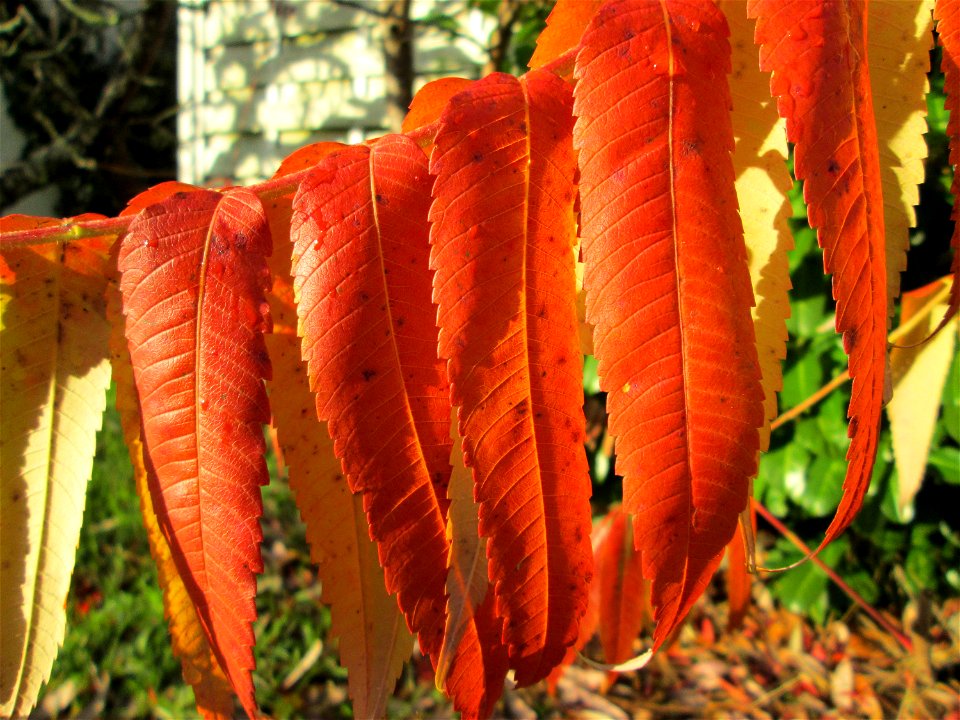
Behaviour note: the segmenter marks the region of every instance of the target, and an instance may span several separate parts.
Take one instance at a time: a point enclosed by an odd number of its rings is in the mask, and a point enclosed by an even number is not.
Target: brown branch
[[[520,0],[501,0],[497,14],[497,24],[491,35],[488,51],[488,60],[484,68],[484,75],[504,70],[506,58],[513,35],[514,27],[520,15],[521,5]]]

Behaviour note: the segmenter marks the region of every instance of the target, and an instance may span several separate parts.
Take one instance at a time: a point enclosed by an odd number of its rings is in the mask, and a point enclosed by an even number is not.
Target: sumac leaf
[[[738,514],[746,505],[749,479],[756,471],[763,398],[750,313],[753,301],[734,189],[730,100],[725,74],[731,66],[726,21],[714,5],[700,2],[628,0],[604,4],[585,32],[576,65],[575,142],[579,150],[582,235],[588,322],[595,324],[594,341],[601,387],[608,392],[609,429],[617,438],[617,469],[624,477],[624,508],[634,516],[634,541],[642,556],[644,576],[651,580],[655,619],[654,650],[660,646],[704,590],[736,528]]]
[[[350,489],[362,494],[372,539],[377,542],[388,592],[395,592],[410,629],[418,635],[422,651],[435,657],[443,640],[447,546],[444,522],[450,451],[448,385],[436,353],[437,333],[430,296],[428,229],[429,175],[424,153],[403,136],[387,136],[372,147],[353,147],[329,155],[305,178],[294,201],[290,235],[294,241],[294,281],[303,338],[302,348],[320,419],[326,421]]]
[[[496,592],[496,613],[504,618],[504,637],[518,684],[526,685],[545,677],[578,637],[578,626],[585,609],[592,562],[590,551],[589,479],[583,446],[582,359],[577,338],[576,293],[572,247],[575,237],[571,100],[568,86],[554,76],[534,70],[522,79],[494,73],[453,98],[442,116],[430,167],[436,177],[431,213],[431,262],[440,328],[440,355],[447,359],[454,406],[458,406],[465,461],[474,471],[475,497],[480,503],[480,533],[488,540],[489,576]]]
[[[107,259],[111,238],[92,238],[84,241],[4,250],[0,256],[0,327],[2,331],[0,406],[3,425],[0,435],[0,528],[0,716],[25,717],[33,711],[41,686],[48,678],[67,626],[65,601],[70,585],[86,496],[110,376],[104,294],[109,271]],[[58,223],[52,219],[11,216],[0,219],[1,231],[29,230]]]
[[[866,38],[867,8],[864,1],[814,2],[807,0],[752,0],[748,6],[750,15],[757,18],[756,35],[762,70],[772,70],[771,93],[778,98],[778,110],[787,122],[787,139],[794,143],[794,172],[803,181],[810,225],[817,229],[818,241],[823,249],[825,272],[833,274],[837,332],[842,333],[852,381],[848,434],[851,440],[847,455],[848,464],[841,501],[819,549],[831,542],[853,521],[865,497],[875,460],[887,372],[888,286],[884,216],[878,141],[868,67]]]
[[[259,486],[267,483],[262,426],[271,417],[263,380],[271,372],[262,333],[269,328],[269,313],[263,296],[270,282],[265,258],[270,252],[270,233],[259,199],[250,191],[238,190],[224,195],[208,191],[177,194],[142,211],[125,235],[118,260],[128,343],[141,408],[145,457],[154,509],[214,653],[251,718],[257,714],[252,683],[256,574],[262,571],[260,517],[262,510]]]

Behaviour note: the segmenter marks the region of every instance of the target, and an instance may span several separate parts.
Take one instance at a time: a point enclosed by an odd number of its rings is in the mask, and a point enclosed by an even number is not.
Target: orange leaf
[[[852,439],[847,454],[848,466],[840,505],[819,549],[825,547],[853,521],[867,492],[875,459],[885,387],[888,318],[886,252],[879,155],[867,61],[865,3],[860,0],[837,2],[810,2],[806,0],[753,0],[749,5],[750,16],[757,17],[756,36],[762,70],[772,70],[771,93],[778,97],[778,111],[787,121],[787,139],[795,144],[795,175],[803,180],[809,220],[824,251],[824,271],[833,274],[833,293],[837,303],[836,328],[843,336],[852,382],[848,435]]]
[[[937,22],[937,30],[942,51],[941,65],[944,75],[945,108],[950,112],[947,130],[950,147],[949,159],[954,171],[951,192],[954,198],[960,198],[960,176],[957,172],[957,167],[960,162],[960,0],[937,0],[934,13]],[[935,332],[945,327],[960,309],[960,209],[955,201],[951,216],[954,221],[954,229],[951,239],[951,245],[954,254],[951,269],[953,280],[947,312]]]
[[[255,619],[256,573],[262,571],[259,487],[269,480],[263,457],[265,446],[261,424],[270,417],[263,379],[270,370],[262,333],[270,321],[263,293],[270,283],[265,257],[270,251],[269,229],[258,198],[247,190],[225,194],[203,190],[172,198],[144,210],[131,225],[120,252],[119,263],[127,336],[143,417],[143,435],[151,497],[161,527],[214,652],[250,717],[257,714],[251,677],[254,637],[250,623]]]
[[[340,143],[328,141],[322,141],[302,147],[292,153],[283,160],[272,178],[277,178],[310,168],[316,165],[331,153],[346,146]]]
[[[607,531],[594,549],[599,608],[599,634],[606,664],[618,664],[630,659],[633,654],[633,645],[644,623],[644,616],[649,609],[650,583],[642,577],[641,554],[634,549],[633,534],[627,513],[619,506],[609,510]],[[608,673],[608,681],[615,679],[617,673]]]
[[[424,154],[403,136],[387,136],[372,146],[351,147],[327,156],[303,181],[293,204],[294,275],[303,340],[302,346],[320,420],[326,420],[351,490],[363,493],[371,537],[377,542],[388,592],[396,593],[410,629],[418,634],[422,651],[435,657],[443,637],[447,548],[444,523],[450,452],[448,389],[441,364],[436,358],[436,329],[430,295],[427,215],[430,179]]]
[[[193,687],[198,712],[205,718],[226,720],[234,716],[233,690],[209,643],[154,510],[149,488],[151,483],[156,484],[156,477],[149,481],[141,436],[141,416],[127,342],[125,337],[119,288],[113,283],[108,292],[108,318],[111,322],[110,345],[113,379],[116,385],[116,401],[125,443],[129,452],[151,554],[157,566],[165,613],[169,626],[173,653],[181,662],[184,680]]]
[[[473,481],[471,471],[463,464],[462,439],[455,434],[451,460],[453,466],[448,493],[450,503],[448,512],[447,535],[450,542],[447,582],[447,611],[443,645],[436,663],[437,686],[458,702],[456,706],[463,718],[489,717],[503,690],[503,685],[508,669],[508,656],[506,648],[501,642],[502,621],[495,613],[495,600],[487,578],[486,541],[479,536],[479,508],[473,497]],[[455,414],[451,412],[451,429],[456,433]]]
[[[738,524],[736,533],[727,546],[727,558],[726,583],[728,598],[728,630],[732,631],[741,627],[750,605],[753,576],[747,571],[747,553],[742,524]],[[755,513],[751,510],[750,514],[751,522],[755,525]]]
[[[545,680],[548,692],[551,697],[555,697],[557,685],[567,667],[571,665],[596,632],[599,622],[600,601],[599,582],[594,581],[590,584],[587,609],[581,623],[577,640],[567,651],[562,661],[551,672]],[[605,538],[610,526],[610,515],[605,515],[593,527],[591,537],[592,548],[596,562],[596,554],[598,548]]]
[[[594,342],[601,385],[608,393],[609,428],[617,439],[617,470],[624,475],[624,509],[634,515],[634,544],[643,557],[643,575],[651,580],[656,624],[653,649],[658,649],[703,592],[735,530],[738,514],[746,505],[749,479],[756,471],[763,398],[750,311],[753,300],[737,206],[730,152],[734,147],[725,74],[731,65],[726,22],[714,5],[700,2],[627,0],[605,4],[586,31],[576,65],[575,141],[580,151],[582,224],[588,321],[595,324]]]
[[[415,95],[410,105],[409,110],[402,123],[402,129],[404,133],[409,133],[434,122],[438,120],[444,108],[451,97],[461,91],[473,81],[468,79],[456,77],[447,77],[432,81],[424,85]]]
[[[475,496],[480,503],[480,534],[488,538],[489,576],[496,590],[496,613],[504,618],[504,633],[517,683],[524,686],[545,677],[577,638],[579,622],[585,610],[592,560],[590,553],[589,477],[583,448],[582,363],[577,336],[576,295],[573,253],[575,194],[569,87],[555,76],[534,71],[521,80],[502,74],[491,75],[452,99],[443,114],[430,167],[437,177],[430,211],[434,297],[439,301],[440,355],[447,359],[454,405],[460,406],[459,424],[466,464],[474,470]]]
[[[546,26],[537,38],[536,46],[528,64],[531,69],[540,68],[578,45],[585,28],[602,3],[602,0],[558,0],[546,20]]]
[[[129,201],[120,216],[127,216],[136,214],[150,206],[161,202],[176,194],[180,194],[181,198],[186,193],[197,191],[201,189],[180,181],[167,181],[151,187],[137,195]]]

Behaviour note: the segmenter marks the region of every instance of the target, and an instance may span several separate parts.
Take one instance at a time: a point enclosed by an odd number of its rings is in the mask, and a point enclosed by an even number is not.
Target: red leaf
[[[519,685],[526,685],[545,677],[577,637],[579,621],[585,610],[592,563],[590,551],[589,479],[583,447],[582,362],[578,344],[574,260],[574,160],[570,138],[571,124],[569,87],[553,75],[533,71],[522,80],[494,73],[453,98],[442,116],[430,169],[437,176],[430,213],[434,296],[439,303],[440,355],[448,360],[454,405],[460,406],[459,423],[467,466],[474,468],[475,496],[480,503],[480,534],[488,538],[489,576],[495,588],[497,613],[504,618],[504,636]]]
[[[551,62],[563,54],[576,48],[580,41],[582,34],[593,16],[602,3],[602,0],[558,0],[546,20],[546,26],[537,38],[535,49],[528,64],[533,69],[539,68]]]
[[[854,520],[868,488],[875,459],[885,387],[888,319],[884,224],[878,146],[867,63],[865,2],[855,0],[840,2],[810,2],[806,0],[753,0],[749,5],[750,16],[757,17],[756,35],[762,70],[772,71],[771,93],[778,98],[778,111],[787,121],[787,139],[795,144],[795,176],[803,181],[810,225],[817,229],[818,240],[824,251],[824,272],[833,273],[833,293],[837,303],[836,330],[842,333],[852,381],[848,436],[852,439],[847,454],[848,466],[840,505],[819,549],[825,547]]]
[[[725,75],[731,65],[726,22],[714,5],[700,2],[627,0],[605,4],[586,31],[576,65],[575,141],[580,151],[581,197],[587,321],[595,324],[594,341],[601,387],[608,392],[609,427],[617,439],[617,470],[624,475],[624,508],[634,515],[635,547],[642,553],[644,576],[650,579],[657,623],[653,647],[658,649],[704,590],[746,504],[749,478],[755,473],[762,398],[750,310],[753,300],[734,189],[730,98]]]
[[[643,625],[645,616],[649,611],[650,583],[642,578],[642,555],[634,550],[633,533],[626,514],[620,506],[609,510],[607,531],[595,548],[596,582],[598,586],[599,618],[599,634],[606,664],[618,664],[630,659],[633,653],[633,645]],[[618,673],[608,673],[608,680],[612,681]]]
[[[960,176],[955,172],[960,161],[960,3],[956,0],[938,0],[934,14],[938,22],[937,30],[942,51],[941,65],[944,75],[945,108],[950,112],[947,130],[950,147],[949,160],[954,169],[951,191],[954,198],[960,198]],[[960,210],[955,201],[951,215],[954,223],[951,245],[954,254],[951,269],[953,280],[948,308],[947,312],[934,333],[945,327],[960,309]]]
[[[371,148],[358,145],[327,156],[304,180],[293,204],[294,273],[304,352],[319,418],[326,421],[352,491],[362,492],[372,538],[377,542],[389,593],[397,592],[400,606],[424,653],[437,655],[444,627],[447,545],[444,523],[450,451],[448,386],[436,354],[437,333],[430,296],[428,229],[429,175],[425,156],[409,139],[388,135]]]
[[[274,179],[307,169],[316,165],[331,153],[346,146],[341,143],[329,141],[322,141],[307,145],[298,149],[285,158],[273,176]]]
[[[265,446],[261,424],[271,417],[262,380],[271,372],[262,335],[269,323],[263,292],[270,284],[265,258],[270,252],[270,235],[260,202],[250,191],[238,190],[225,195],[206,190],[176,195],[143,211],[132,223],[118,256],[127,336],[141,406],[146,465],[151,473],[150,491],[157,515],[210,644],[250,717],[257,715],[250,672],[254,666],[252,622],[255,618],[256,573],[262,572],[259,486],[269,480],[263,457]]]
[[[177,193],[186,193],[198,191],[202,188],[200,188],[178,181],[166,181],[151,187],[132,198],[120,214],[121,217],[135,214],[152,205],[162,202]]]
[[[402,122],[402,129],[404,133],[409,133],[437,121],[450,98],[472,83],[470,79],[456,77],[445,77],[427,83],[416,93],[409,107],[409,111]]]

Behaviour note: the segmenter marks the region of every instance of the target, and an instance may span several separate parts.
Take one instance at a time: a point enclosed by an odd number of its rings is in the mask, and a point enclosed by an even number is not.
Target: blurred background
[[[28,0],[0,5],[0,212],[66,216],[88,211],[114,215],[137,193],[161,181],[176,179],[201,185],[249,184],[270,176],[286,154],[319,139],[353,143],[397,129],[413,93],[428,80],[449,75],[477,78],[492,71],[522,72],[552,4],[549,0],[417,0]],[[929,456],[907,484],[896,461],[886,420],[870,494],[854,526],[821,555],[850,588],[911,640],[909,650],[868,617],[842,588],[813,563],[753,582],[753,606],[740,629],[730,633],[723,573],[695,609],[673,646],[646,671],[611,681],[602,674],[576,667],[552,697],[541,686],[508,695],[496,713],[511,717],[825,716],[960,717],[960,370],[954,347]],[[170,651],[162,603],[111,393],[98,447],[70,598],[66,641],[35,715],[39,717],[182,717],[195,715],[191,694]],[[295,505],[272,456],[273,483],[264,491],[265,573],[259,578],[256,683],[262,709],[274,717],[352,717],[337,653]],[[844,386],[774,433],[755,485],[755,497],[811,545],[818,544],[839,500],[843,476],[849,387]],[[793,192],[795,250],[791,253],[792,313],[781,410],[797,405],[845,369],[846,359],[834,331],[830,288],[797,185]],[[949,272],[952,198],[942,81],[937,50],[931,57],[926,176],[902,289],[915,292]],[[595,514],[601,516],[620,499],[620,485],[592,356],[585,359],[585,397]],[[401,676],[390,712],[395,716],[447,717],[451,709],[434,689],[428,663],[415,658]],[[761,519],[759,529],[761,561],[772,568],[802,557],[794,545]]]

